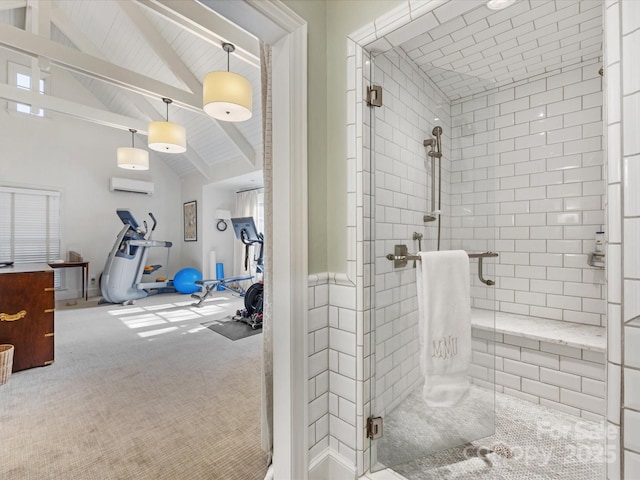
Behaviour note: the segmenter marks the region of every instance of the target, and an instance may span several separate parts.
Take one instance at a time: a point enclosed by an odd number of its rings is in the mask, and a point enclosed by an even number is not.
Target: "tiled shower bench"
[[[495,367],[495,390],[532,402],[592,420],[601,421],[605,412],[605,365],[606,333],[604,327],[578,324],[548,319],[496,312],[494,329],[493,311],[474,309],[472,313],[472,341],[473,355],[471,373],[474,382],[492,388],[492,371]]]

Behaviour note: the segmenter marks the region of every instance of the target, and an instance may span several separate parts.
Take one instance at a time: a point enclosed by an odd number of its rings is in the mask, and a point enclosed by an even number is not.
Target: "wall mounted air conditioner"
[[[115,177],[111,177],[109,186],[109,190],[113,192],[115,191],[151,195],[154,193],[154,183],[150,182]]]

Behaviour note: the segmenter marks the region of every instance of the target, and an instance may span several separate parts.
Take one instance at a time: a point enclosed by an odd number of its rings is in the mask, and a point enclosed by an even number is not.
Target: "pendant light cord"
[[[169,106],[172,102],[172,100],[168,98],[162,98],[163,101],[166,105],[166,122],[169,123],[169,113],[168,115]]]
[[[224,42],[222,45],[223,50],[226,51],[227,55],[227,72],[231,71],[230,70],[230,53],[235,51],[235,47],[234,45],[230,43]]]

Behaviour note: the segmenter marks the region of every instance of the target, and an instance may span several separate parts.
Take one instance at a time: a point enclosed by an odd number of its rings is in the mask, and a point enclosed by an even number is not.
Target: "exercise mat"
[[[235,341],[250,336],[261,333],[263,328],[260,328],[253,329],[245,323],[240,321],[230,320],[225,321],[215,320],[217,321],[202,323],[202,325],[213,331],[222,335],[229,339]]]

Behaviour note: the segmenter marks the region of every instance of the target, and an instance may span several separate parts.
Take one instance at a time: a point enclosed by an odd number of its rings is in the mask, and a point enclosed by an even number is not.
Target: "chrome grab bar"
[[[397,255],[389,254],[385,256],[387,259],[392,261],[397,260],[402,261],[421,260],[421,257],[418,255]],[[469,258],[479,258],[498,257],[500,254],[493,252],[485,252],[481,253],[472,253],[468,254]]]
[[[498,257],[498,253],[492,252],[485,252],[481,253],[468,253],[469,258],[478,258],[478,276],[481,282],[489,286],[496,285],[494,281],[483,278],[483,258]],[[385,256],[388,260],[396,262],[395,267],[401,267],[406,266],[407,261],[420,261],[421,257],[418,255],[399,255],[389,254]]]

